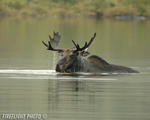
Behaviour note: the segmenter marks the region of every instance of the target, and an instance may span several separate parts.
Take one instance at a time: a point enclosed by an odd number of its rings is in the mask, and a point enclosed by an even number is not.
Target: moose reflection
[[[86,41],[85,44],[83,47],[80,47],[80,45],[75,43],[72,39],[72,41],[75,47],[70,48],[66,49],[58,49],[56,48],[60,40],[61,36],[58,32],[56,34],[54,31],[54,35],[52,39],[49,35],[50,41],[48,41],[48,45],[42,41],[43,43],[47,48],[47,50],[55,51],[59,51],[58,52],[62,57],[57,63],[56,68],[56,72],[61,72],[61,73],[65,72],[69,73],[76,72],[80,72],[97,73],[138,73],[138,71],[136,71],[130,68],[122,66],[110,64],[103,59],[98,56],[94,55],[89,56],[91,57],[86,57],[90,54],[89,53],[87,50],[87,49],[91,44],[96,36],[96,32],[94,35],[88,43]]]

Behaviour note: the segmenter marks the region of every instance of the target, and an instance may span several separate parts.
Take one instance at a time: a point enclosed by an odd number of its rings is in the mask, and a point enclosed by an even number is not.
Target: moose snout
[[[64,57],[62,58],[57,62],[56,69],[55,68],[56,72],[64,72],[65,68],[66,64],[65,66],[66,58],[67,57]]]
[[[64,67],[65,66],[58,64],[56,66],[56,72],[64,72],[64,69],[63,71]]]
[[[56,66],[56,72],[61,72],[62,68],[58,63]]]

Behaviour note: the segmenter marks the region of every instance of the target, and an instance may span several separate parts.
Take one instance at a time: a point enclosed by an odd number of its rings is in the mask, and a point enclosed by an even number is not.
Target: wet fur
[[[88,58],[80,56],[78,56],[76,60],[74,62],[72,66],[73,67],[71,67],[65,70],[67,71],[64,72],[82,72],[97,73],[106,73],[104,72],[109,73],[138,73],[138,72],[130,68],[122,66],[110,64],[103,59],[95,55],[93,55],[89,57]]]

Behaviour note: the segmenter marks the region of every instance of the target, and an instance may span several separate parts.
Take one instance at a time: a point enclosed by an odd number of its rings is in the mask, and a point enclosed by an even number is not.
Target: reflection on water
[[[0,113],[3,114],[9,113],[22,114],[36,114],[34,113],[43,114],[47,114],[49,119],[97,119],[109,119],[113,120],[120,119],[136,119],[134,120],[149,119],[150,103],[150,97],[149,93],[150,91],[149,87],[150,83],[149,80],[150,74],[116,75],[106,76],[96,76],[84,75],[74,76],[58,75],[52,70],[0,70],[1,77],[0,86],[1,90],[0,95],[1,95],[0,104],[1,108]]]
[[[149,33],[150,29],[150,21],[126,21],[102,20],[98,21],[94,20],[60,20],[38,19],[40,20],[32,19],[20,20],[4,19],[0,19],[0,95],[0,115],[5,114],[48,114],[48,119],[57,120],[97,120],[101,119],[104,120],[148,120],[150,117],[149,113],[150,109],[150,65],[150,57],[149,53],[150,35]],[[43,40],[48,42],[48,34],[52,35],[54,30],[59,31],[62,36],[62,40],[59,45],[60,48],[67,48],[72,46],[71,40],[73,39],[78,43],[83,45],[85,41],[90,40],[94,32],[98,32],[96,38],[89,49],[90,53],[98,55],[111,63],[118,64],[130,67],[140,72],[140,74],[103,74],[97,75],[84,73],[68,74],[60,74],[51,69],[55,68],[55,64],[59,58],[56,53],[46,51],[46,49],[41,42]]]

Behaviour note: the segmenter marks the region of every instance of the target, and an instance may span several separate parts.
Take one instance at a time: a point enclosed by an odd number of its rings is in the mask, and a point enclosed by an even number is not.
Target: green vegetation
[[[0,16],[3,17],[30,17],[28,16],[35,17],[64,17],[62,18],[69,17],[98,17],[96,18],[105,17],[110,17],[126,15],[134,15],[150,17],[150,0],[0,0]]]

